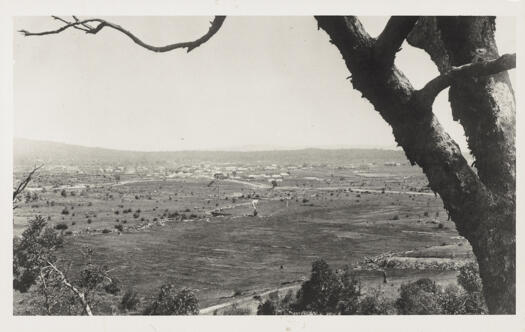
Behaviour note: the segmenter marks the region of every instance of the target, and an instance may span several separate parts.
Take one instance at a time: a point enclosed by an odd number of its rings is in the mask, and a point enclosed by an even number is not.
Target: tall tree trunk
[[[454,119],[462,124],[471,151],[474,157],[478,176],[491,192],[494,202],[484,217],[477,222],[483,224],[478,232],[470,233],[458,229],[471,243],[479,264],[487,304],[491,313],[515,313],[515,162],[515,103],[513,90],[507,72],[502,72],[491,76],[475,78],[460,77],[450,86],[449,97]],[[444,73],[451,68],[484,59],[494,59],[499,56],[494,36],[495,28],[495,17],[463,17],[431,17],[421,18],[408,38],[409,43],[425,50],[436,64],[440,72]]]
[[[515,259],[514,202],[509,194],[513,190],[511,185],[504,185],[504,195],[492,188],[499,185],[498,178],[512,178],[512,171],[498,169],[491,173],[490,167],[505,167],[502,163],[486,156],[483,162],[492,165],[483,171],[478,170],[479,176],[467,163],[458,146],[442,128],[428,104],[423,102],[408,80],[398,69],[382,59],[377,59],[377,54],[385,54],[384,50],[378,53],[377,46],[382,44],[369,36],[355,17],[316,17],[320,28],[327,32],[332,42],[339,50],[352,76],[352,85],[364,95],[392,128],[395,139],[404,150],[411,163],[420,165],[427,177],[431,188],[440,195],[460,234],[467,238],[471,244],[478,261],[488,307],[491,313],[515,313]],[[393,37],[387,35],[393,31],[406,30],[397,28],[390,31],[388,24],[379,39]],[[497,176],[496,180],[485,182],[481,176],[483,174]],[[486,128],[476,130],[474,135],[483,135]],[[513,90],[507,89],[504,93],[506,101]],[[501,147],[494,147],[499,156]],[[436,50],[440,51],[440,46],[432,45]],[[479,90],[487,90],[486,86],[480,86]],[[512,151],[512,146],[503,151]],[[465,102],[470,101],[470,97],[466,97]],[[510,113],[514,110],[507,110],[503,112]],[[484,151],[480,145],[478,151]],[[399,40],[399,45],[404,38]],[[482,94],[487,92],[477,91]]]

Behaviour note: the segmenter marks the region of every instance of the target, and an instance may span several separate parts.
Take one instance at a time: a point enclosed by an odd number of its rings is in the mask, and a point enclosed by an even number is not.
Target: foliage
[[[238,307],[237,303],[234,303],[232,306],[224,310],[222,314],[225,315],[250,315],[250,313],[251,313],[249,308],[244,308]]]
[[[450,285],[445,288],[439,299],[440,304],[442,308],[442,313],[451,315],[458,314],[466,314],[465,301],[465,295],[463,290],[458,287],[454,285]]]
[[[31,286],[35,284],[36,280],[40,275],[41,269],[45,266],[56,261],[54,253],[55,248],[62,246],[63,242],[63,238],[50,228],[46,227],[48,222],[41,216],[37,216],[29,222],[28,228],[22,233],[21,238],[14,238],[13,257],[13,288],[21,292],[26,292]]]
[[[381,294],[379,290],[371,290],[369,294],[360,299],[357,314],[362,315],[388,315],[397,313],[393,301],[384,298]]]
[[[55,254],[56,249],[62,247],[63,239],[61,235],[47,225],[47,221],[40,215],[29,221],[28,227],[19,238],[15,238],[13,254],[13,288],[21,292],[27,292],[34,284],[36,289],[32,294],[39,295],[32,298],[33,309],[37,314],[56,315],[76,315],[88,312],[96,302],[96,297],[102,293],[116,294],[120,289],[118,280],[109,276],[106,268],[94,264],[91,259],[93,252],[88,249],[84,256],[84,261],[80,266],[77,279],[72,279],[69,275],[72,264],[60,263]]]
[[[270,300],[263,301],[265,302],[260,303],[257,309],[257,315],[276,315],[276,310],[274,302]]]
[[[482,292],[481,280],[474,264],[470,264],[462,267],[458,276],[458,283],[461,287],[450,285],[443,289],[432,281],[428,279],[420,279],[414,282],[402,285],[400,291],[400,297],[396,300],[396,305],[399,314],[486,314],[487,310]]]
[[[479,270],[477,264],[472,263],[464,266],[460,268],[459,274],[457,278],[459,285],[465,290],[466,294],[464,295],[465,309],[465,313],[476,314],[483,314],[487,313],[487,309],[485,301],[483,294],[483,290],[482,281],[479,274]]]
[[[161,287],[156,299],[146,308],[144,314],[149,315],[195,315],[199,313],[198,300],[193,291],[187,288],[177,291],[176,287],[172,284],[166,284]]]
[[[482,283],[477,265],[476,263],[471,263],[460,267],[459,274],[457,278],[458,282],[468,293],[481,292],[482,290]]]
[[[322,314],[332,313],[336,311],[337,305],[339,301],[339,297],[342,287],[341,283],[338,277],[324,260],[320,259],[313,262],[312,267],[310,280],[305,281],[298,292],[296,306],[299,311],[310,311]]]
[[[123,310],[135,310],[137,306],[140,302],[140,300],[136,291],[132,289],[128,289],[123,295],[121,300],[120,303],[120,309]]]
[[[401,285],[400,290],[400,296],[395,303],[399,314],[440,314],[442,310],[439,295],[440,290],[435,282],[427,278],[423,278],[416,281]]]
[[[313,262],[310,279],[304,282],[294,298],[293,294],[290,290],[281,300],[277,293],[265,301],[260,303],[258,307],[257,314],[262,315],[279,315],[299,313],[330,314],[354,314],[358,311],[359,299],[361,293],[359,281],[346,269],[340,271],[334,272],[324,260],[320,259]]]

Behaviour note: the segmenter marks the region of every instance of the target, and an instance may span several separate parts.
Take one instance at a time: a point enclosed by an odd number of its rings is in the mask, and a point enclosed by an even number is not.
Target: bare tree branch
[[[57,20],[66,24],[66,25],[73,24],[73,22],[68,21],[60,17],[56,16],[52,16],[53,19]],[[87,28],[83,25],[77,26],[79,25],[73,25],[72,27],[79,30],[86,32],[88,32],[88,28]],[[74,20],[78,22],[78,19],[76,19]]]
[[[24,30],[18,31],[27,36],[40,36],[60,33],[69,28],[73,28],[82,30],[89,34],[96,34],[105,27],[108,27],[121,32],[130,38],[133,42],[146,49],[155,52],[166,52],[182,48],[186,48],[188,53],[208,41],[211,37],[219,31],[226,17],[224,16],[215,16],[207,33],[201,37],[193,41],[176,43],[163,46],[154,46],[146,43],[140,39],[128,30],[118,25],[99,18],[80,20],[74,16],[75,22],[70,22],[61,18],[52,17],[66,24],[58,29],[40,32],[31,32]],[[90,26],[89,23],[97,23],[99,24],[95,27]]]
[[[450,86],[458,77],[476,77],[496,74],[503,71],[512,69],[516,67],[516,53],[512,54],[505,54],[497,59],[492,60],[488,60],[472,63],[457,67],[454,67],[446,73],[442,74],[428,82],[421,90],[415,92],[415,97],[421,102],[423,107],[430,108],[438,94],[443,90]]]
[[[57,272],[62,280],[63,284],[76,294],[81,302],[87,315],[92,316],[93,315],[90,307],[85,297],[85,294],[77,289],[77,288],[70,283],[63,272],[59,270],[56,266],[49,261],[47,261],[48,266],[52,268],[53,270]]]
[[[387,67],[391,67],[393,65],[396,53],[399,51],[402,44],[414,26],[419,17],[417,16],[392,16],[387,23],[384,29],[377,39],[374,48],[374,54],[377,61]]]
[[[25,189],[31,180],[35,172],[44,166],[43,164],[41,165],[36,167],[20,182],[18,186],[13,192],[13,203],[15,202],[17,198]],[[13,206],[14,209],[18,208],[16,207],[18,206]]]
[[[88,29],[94,29],[93,27],[86,23],[82,23],[82,27],[83,26]],[[81,21],[74,15],[72,15],[73,19],[77,22]]]

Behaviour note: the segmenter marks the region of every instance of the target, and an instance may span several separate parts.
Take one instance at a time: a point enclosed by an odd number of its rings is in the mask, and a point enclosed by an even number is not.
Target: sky
[[[395,147],[392,130],[361,94],[353,88],[347,78],[349,73],[339,53],[324,31],[318,29],[313,17],[237,17],[227,18],[219,32],[206,43],[189,53],[179,50],[166,53],[154,53],[140,47],[118,31],[105,29],[96,35],[89,35],[73,29],[54,35],[39,37],[24,37],[17,32],[14,37],[14,136],[89,146],[140,151],[230,149],[252,150],[257,149],[323,147]],[[160,45],[196,39],[208,30],[210,17],[107,17],[106,19],[123,26],[150,44]],[[395,62],[411,81],[415,88],[419,88],[439,74],[426,53],[405,43]],[[434,104],[434,113],[464,152],[467,148],[462,127],[452,120],[447,91],[443,91]],[[515,19],[502,17],[497,19],[496,39],[500,54],[516,52]],[[19,17],[14,19],[14,30],[42,31],[58,27],[59,23],[48,17]],[[388,17],[359,17],[371,36],[377,36],[386,24]]]

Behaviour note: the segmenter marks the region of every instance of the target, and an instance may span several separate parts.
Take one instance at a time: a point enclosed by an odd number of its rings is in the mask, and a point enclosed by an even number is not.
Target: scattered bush
[[[57,224],[53,227],[57,230],[64,230],[68,229],[68,225],[64,223],[59,223]]]

